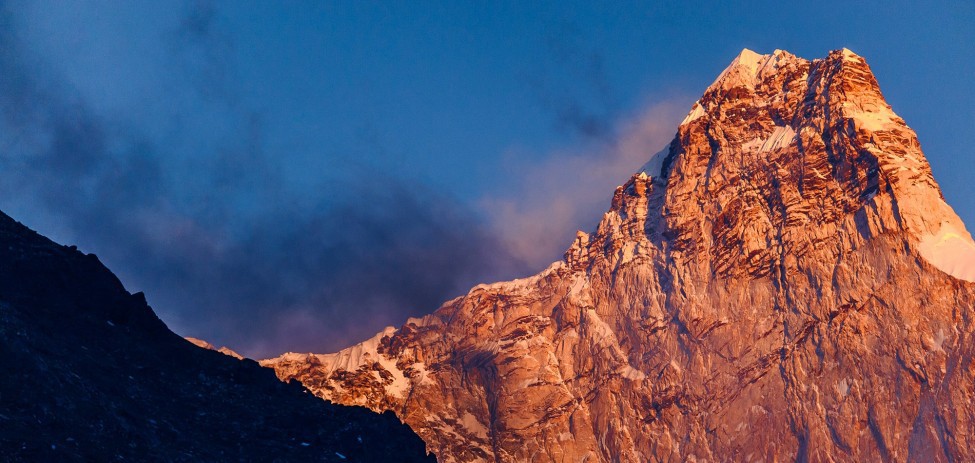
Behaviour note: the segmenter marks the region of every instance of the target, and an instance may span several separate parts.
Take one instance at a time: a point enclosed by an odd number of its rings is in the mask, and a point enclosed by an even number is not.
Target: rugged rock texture
[[[228,461],[375,461],[427,461],[421,440],[390,413],[379,415],[362,408],[325,404],[296,384],[285,384],[251,360],[240,360],[194,346],[168,330],[147,305],[141,294],[130,295],[96,257],[53,243],[0,213],[0,462],[128,461],[205,462]]]
[[[324,399],[394,412],[420,434],[442,461],[975,461],[973,327],[975,243],[942,196],[913,131],[887,105],[865,60],[845,49],[811,62],[781,51],[761,56],[745,49],[693,107],[670,146],[615,192],[611,207],[593,234],[580,233],[563,259],[532,278],[477,287],[429,315],[334,355],[289,354],[263,362],[284,378],[297,378]]]

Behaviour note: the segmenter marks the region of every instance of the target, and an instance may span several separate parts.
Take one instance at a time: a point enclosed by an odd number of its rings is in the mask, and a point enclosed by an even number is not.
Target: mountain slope
[[[141,294],[130,295],[96,257],[53,243],[0,213],[0,371],[0,461],[427,461],[422,442],[391,414],[377,415],[365,409],[325,404],[297,385],[280,383],[271,372],[248,360],[241,361],[224,354],[198,348],[168,330],[147,305]]]
[[[975,381],[973,327],[975,244],[954,211],[945,203],[913,131],[888,106],[866,61],[845,48],[811,62],[779,50],[767,56],[744,50],[695,103],[670,146],[614,192],[610,208],[593,234],[580,233],[561,261],[528,279],[478,286],[429,315],[333,355],[289,354],[262,362],[284,379],[297,378],[322,398],[396,412],[445,461],[969,461],[975,459],[973,432]]]

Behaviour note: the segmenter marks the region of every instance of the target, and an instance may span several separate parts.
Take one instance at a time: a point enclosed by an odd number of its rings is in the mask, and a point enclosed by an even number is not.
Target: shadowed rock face
[[[390,413],[379,415],[365,409],[323,403],[299,385],[282,383],[268,370],[249,360],[242,360],[194,346],[168,330],[147,305],[141,293],[131,296],[95,256],[53,243],[0,213],[0,460],[5,462],[118,461],[289,461],[427,461],[422,441]]]
[[[972,365],[975,292],[971,236],[943,198],[913,131],[887,105],[865,60],[845,49],[811,62],[781,51],[761,56],[745,49],[695,104],[669,146],[615,192],[610,208],[593,234],[579,233],[563,259],[531,278],[476,287],[433,313],[333,355],[289,354],[263,362],[283,379],[297,378],[323,399],[397,412],[444,461],[973,461],[975,370]]]

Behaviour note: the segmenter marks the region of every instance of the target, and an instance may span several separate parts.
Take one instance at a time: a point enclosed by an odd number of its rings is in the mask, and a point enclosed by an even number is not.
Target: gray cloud
[[[274,355],[286,350],[328,352],[367,338],[386,325],[399,325],[408,317],[429,313],[446,299],[461,294],[474,284],[529,275],[559,257],[577,228],[589,229],[607,207],[613,188],[671,139],[675,122],[686,109],[684,102],[658,104],[619,123],[600,55],[574,39],[551,44],[554,65],[569,69],[568,80],[540,83],[539,99],[553,110],[556,124],[588,141],[583,148],[554,151],[541,156],[511,156],[506,163],[515,185],[504,193],[485,196],[473,211],[419,183],[358,159],[394,160],[397,154],[383,143],[382,133],[367,125],[357,135],[357,152],[331,157],[295,187],[293,156],[265,142],[266,116],[246,104],[235,84],[232,35],[221,29],[220,12],[207,2],[190,3],[182,19],[160,35],[170,60],[160,94],[166,114],[151,121],[170,121],[163,128],[118,120],[121,115],[103,114],[21,42],[11,9],[0,10],[0,191],[0,208],[55,239],[98,254],[131,290],[142,290],[162,318],[180,334],[203,338],[256,357]]]
[[[477,282],[514,277],[527,272],[483,223],[454,201],[418,184],[353,163],[342,165],[344,176],[330,176],[308,189],[291,190],[280,172],[282,153],[268,153],[263,145],[261,113],[249,110],[228,91],[206,109],[230,121],[230,136],[208,145],[168,144],[98,113],[20,43],[10,9],[3,9],[0,44],[0,206],[57,239],[73,241],[86,251],[97,252],[131,289],[145,291],[150,302],[175,331],[231,346],[250,356],[268,356],[285,350],[330,351],[368,337],[386,324],[401,324],[409,316],[425,314]],[[174,34],[174,59],[185,66],[180,70],[200,85],[196,91],[229,87],[221,82],[234,71],[222,50],[232,48],[215,28],[216,13],[202,2],[193,8]],[[201,146],[213,148],[205,153],[176,152]]]
[[[552,114],[554,127],[564,133],[578,136],[585,140],[610,141],[615,134],[614,121],[619,110],[618,98],[613,94],[605,68],[605,58],[598,50],[585,42],[584,36],[577,25],[569,22],[561,22],[548,35],[544,48],[544,56],[538,61],[539,67],[522,72],[522,78],[530,95],[540,107]]]

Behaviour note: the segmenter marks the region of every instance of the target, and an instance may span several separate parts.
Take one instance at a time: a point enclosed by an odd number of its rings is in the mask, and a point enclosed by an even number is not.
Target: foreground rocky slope
[[[240,361],[230,356],[196,347],[168,330],[147,305],[141,294],[131,295],[95,257],[56,244],[0,213],[0,454],[0,462],[123,461],[261,461],[427,461],[421,440],[390,413],[379,415],[362,408],[325,404],[296,384],[285,384],[251,360]]]
[[[761,56],[745,49],[694,105],[670,146],[614,192],[610,210],[592,234],[580,232],[563,259],[532,278],[476,287],[427,316],[333,355],[289,354],[262,362],[284,379],[297,378],[324,399],[397,412],[443,461],[975,461],[973,430],[975,382],[973,325],[975,244],[952,209],[945,203],[913,131],[888,107],[865,60],[845,49],[811,61],[780,51]]]

